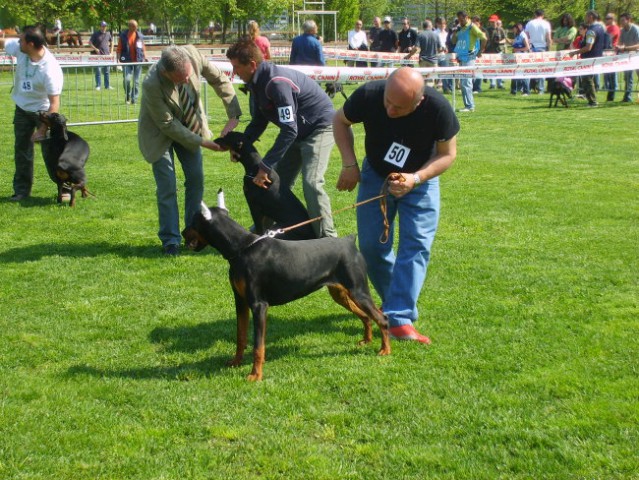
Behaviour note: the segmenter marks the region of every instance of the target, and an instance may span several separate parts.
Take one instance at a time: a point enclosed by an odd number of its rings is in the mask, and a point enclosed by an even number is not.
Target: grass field
[[[0,119],[6,131],[0,138],[0,468],[2,479],[497,479],[639,479],[639,324],[639,156],[637,146],[638,105],[615,104],[589,110],[577,102],[569,109],[549,109],[547,96],[523,98],[489,90],[476,99],[477,112],[462,117],[458,161],[442,178],[442,218],[425,287],[421,296],[419,329],[433,340],[431,347],[394,341],[392,356],[376,357],[380,333],[375,329],[373,346],[357,347],[362,323],[333,303],[325,290],[270,312],[264,382],[247,383],[250,361],[236,370],[224,367],[234,350],[236,328],[226,262],[212,249],[165,259],[159,250],[153,176],[137,149],[136,124],[76,127],[93,148],[87,170],[93,198],[79,199],[75,209],[58,206],[38,151],[33,198],[18,204],[8,202],[13,174],[12,106],[6,89],[0,100]],[[223,187],[232,216],[245,226],[251,224],[240,186],[241,170],[223,154],[205,152],[207,201],[214,203],[216,189]],[[326,184],[336,209],[354,203],[354,194],[335,191],[340,162],[335,148]],[[335,218],[341,235],[356,232],[352,210]],[[273,142],[275,131],[269,130],[258,147],[263,150]],[[358,152],[363,153],[362,130],[357,128]]]

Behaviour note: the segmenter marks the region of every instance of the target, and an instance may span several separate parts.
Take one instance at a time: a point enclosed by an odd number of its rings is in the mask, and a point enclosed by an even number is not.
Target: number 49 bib
[[[393,142],[389,149],[386,153],[383,160],[399,168],[403,167],[410,153],[411,149],[407,147],[396,142]]]

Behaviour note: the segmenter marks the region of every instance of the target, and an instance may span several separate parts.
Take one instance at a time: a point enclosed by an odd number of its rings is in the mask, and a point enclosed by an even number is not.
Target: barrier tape
[[[574,59],[567,55],[568,51],[503,54],[482,55],[473,66],[424,68],[414,68],[429,79],[446,79],[479,78],[495,79],[546,78],[565,76],[591,75],[632,70],[639,70],[639,52],[634,52],[587,59]],[[391,64],[387,67],[369,67],[300,66],[292,65],[288,67],[302,72],[318,82],[364,82],[387,78],[395,68]],[[95,66],[121,66],[112,55],[54,55],[62,65]],[[222,54],[209,54],[204,57],[215,64],[236,83],[242,82],[233,76],[231,65]],[[0,65],[15,65],[15,58],[6,55],[0,57]],[[149,56],[146,63],[155,63],[161,58],[159,54]],[[342,50],[347,53],[380,53]]]

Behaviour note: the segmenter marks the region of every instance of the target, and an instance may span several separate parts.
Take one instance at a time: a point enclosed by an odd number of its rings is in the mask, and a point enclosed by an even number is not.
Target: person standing
[[[517,54],[520,53],[526,53],[530,51],[530,45],[527,34],[525,33],[523,24],[519,22],[513,26],[513,37],[514,39],[512,45],[513,53]],[[530,92],[530,78],[523,78],[519,79],[511,79],[511,94],[516,95],[518,90],[521,90],[523,96],[528,96]]]
[[[107,29],[108,24],[103,20],[100,25],[100,29],[92,34],[89,41],[90,46],[94,49],[93,53],[100,55],[112,55],[113,51],[113,42],[111,33]],[[111,90],[110,81],[110,67],[107,65],[95,68],[96,91],[101,89],[101,71],[104,77],[104,86],[106,90]]]
[[[378,38],[379,44],[379,52],[389,52],[396,53],[399,45],[397,33],[392,29],[392,20],[390,16],[385,16],[383,23],[383,28],[379,34]]]
[[[408,18],[404,17],[402,20],[402,28],[398,35],[399,49],[399,53],[407,53],[411,51],[415,45],[417,41],[417,30],[410,26],[410,22]]]
[[[362,29],[363,23],[359,18],[355,23],[354,29],[348,32],[348,50],[368,51],[366,32]],[[359,67],[367,67],[367,62],[361,61],[351,62],[354,66]]]
[[[15,140],[14,147],[15,171],[13,181],[14,194],[9,199],[15,202],[23,200],[31,196],[34,174],[34,142],[41,142],[44,161],[50,178],[57,183],[57,178],[55,174],[56,159],[49,158],[48,151],[45,147],[47,126],[39,121],[39,112],[59,113],[60,97],[63,87],[63,73],[58,61],[46,47],[46,40],[42,31],[37,26],[26,26],[18,39],[6,39],[5,50],[7,54],[16,58],[16,64],[11,97],[16,106],[13,120]],[[70,194],[65,194],[62,199],[66,201],[70,201]]]
[[[440,42],[437,66],[440,67],[448,67],[449,64],[447,56],[448,50],[447,43],[448,33],[446,19],[442,17],[436,17],[435,22],[436,27],[434,32],[438,34]],[[451,93],[453,88],[453,79],[442,79],[441,84],[443,93]]]
[[[318,30],[315,21],[311,20],[306,20],[303,24],[303,33],[293,39],[291,50],[289,63],[292,65],[317,65],[321,66],[325,65],[325,60],[323,52],[323,48],[317,36]]]
[[[440,208],[439,176],[452,165],[456,157],[456,136],[460,128],[458,120],[449,103],[444,96],[431,87],[425,87],[422,75],[407,66],[394,71],[387,80],[371,81],[359,87],[336,113],[333,124],[335,140],[342,158],[342,169],[336,186],[339,191],[351,191],[359,184],[357,199],[359,203],[379,194],[388,179],[387,216],[390,227],[388,242],[382,243],[380,237],[384,231],[385,219],[376,201],[359,206],[356,213],[359,247],[366,261],[369,278],[382,300],[382,309],[389,321],[389,333],[395,338],[430,344],[430,339],[417,331],[413,325],[419,317],[417,302],[425,280],[433,241],[436,233]],[[356,123],[363,123],[365,134],[365,156],[360,170],[354,147],[354,134],[351,126]],[[393,244],[397,229],[398,241],[395,254]]]
[[[605,28],[610,40],[611,44],[604,47],[605,48],[610,48],[614,49],[617,47],[620,37],[620,29],[616,22],[615,13],[607,13],[605,17]],[[607,90],[607,101],[614,101],[615,93],[618,88],[617,72],[603,74],[604,80],[604,89]]]
[[[616,49],[616,54],[639,51],[639,27],[633,23],[633,17],[628,13],[624,13],[619,17],[621,26],[620,39]],[[625,92],[622,101],[627,103],[632,102],[633,88],[634,79],[632,78],[635,71],[629,70],[624,72],[625,88]]]
[[[269,60],[271,57],[270,46],[270,42],[266,36],[260,35],[260,30],[259,25],[256,21],[252,20],[248,22],[248,33],[250,37],[260,50],[262,54],[263,58]]]
[[[274,168],[279,175],[281,185],[291,188],[301,171],[304,198],[310,218],[322,216],[322,222],[313,222],[313,227],[318,237],[337,236],[333,223],[330,200],[324,189],[324,177],[334,143],[332,132],[333,105],[330,99],[317,83],[301,72],[263,61],[260,50],[251,42],[239,41],[227,49],[226,55],[233,68],[233,72],[247,85],[249,92],[252,118],[244,133],[252,143],[259,139],[271,122],[280,130],[273,145],[265,154],[260,164],[260,170],[252,182],[263,188],[268,188],[270,171]]]
[[[368,40],[370,51],[379,51],[379,34],[382,30],[381,25],[381,21],[380,17],[376,16],[373,20],[373,25],[370,29],[368,33]]]
[[[506,41],[506,35],[505,31],[502,27],[502,23],[497,14],[494,14],[489,17],[489,25],[487,29],[487,36],[486,53],[495,54],[500,54],[504,52]],[[504,88],[504,82],[502,78],[497,79],[491,78],[489,85],[490,90],[495,88],[502,89]]]
[[[127,104],[135,104],[138,98],[139,86],[139,80],[143,66],[137,62],[144,62],[146,57],[146,48],[144,42],[144,35],[138,29],[138,24],[136,20],[132,19],[128,23],[128,29],[121,32],[119,36],[119,40],[117,50],[118,58],[121,63],[130,63],[133,65],[124,65],[123,70],[124,77],[123,83]]]
[[[552,45],[552,29],[550,24],[544,17],[544,9],[537,9],[534,14],[536,17],[528,22],[525,27],[525,31],[529,37],[532,52],[542,52],[549,51]],[[537,80],[537,86],[539,94],[543,94],[545,90],[545,80],[541,78]]]
[[[440,43],[439,37],[433,30],[433,26],[431,20],[425,20],[422,24],[423,30],[418,34],[416,43],[404,58],[409,59],[415,52],[419,50],[419,68],[432,68],[437,66],[437,62]],[[430,86],[432,86],[434,82],[430,80],[426,83]]]
[[[222,136],[236,127],[242,112],[231,81],[218,67],[207,61],[194,46],[168,46],[162,53],[160,60],[150,68],[142,84],[143,92],[138,124],[138,142],[140,151],[147,162],[151,163],[156,185],[156,194],[159,219],[159,236],[164,254],[173,256],[178,255],[181,242],[177,196],[177,186],[175,168],[175,156],[180,161],[185,179],[185,226],[189,225],[193,216],[199,209],[203,198],[204,182],[201,147],[221,152],[221,147],[212,141],[201,99],[202,84],[199,78],[204,77],[223,103],[228,120],[222,131]]]
[[[487,41],[486,36],[479,27],[470,21],[468,14],[464,11],[458,11],[457,16],[459,26],[453,34],[452,43],[455,44],[454,50],[456,54],[457,60],[460,66],[474,66],[476,58],[481,56]],[[460,88],[462,93],[462,97],[465,107],[459,112],[473,112],[475,108],[473,93],[473,78],[462,78],[460,81]]]
[[[556,47],[557,51],[566,50],[571,48],[571,45],[577,34],[577,27],[575,26],[575,22],[571,14],[565,13],[561,16],[559,24],[560,25],[553,34],[553,43]]]
[[[569,52],[569,56],[581,55],[581,58],[597,58],[603,56],[605,37],[606,33],[602,24],[598,22],[599,18],[599,14],[593,10],[589,10],[585,16],[585,22],[588,27],[582,47],[580,49]],[[584,75],[580,77],[580,82],[589,107],[597,107],[596,89],[594,81],[594,75]]]

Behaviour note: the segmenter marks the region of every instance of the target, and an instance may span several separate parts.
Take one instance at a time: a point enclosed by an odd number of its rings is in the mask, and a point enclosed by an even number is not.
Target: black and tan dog
[[[245,172],[243,187],[244,194],[249,207],[257,234],[263,234],[267,228],[277,229],[294,225],[309,220],[309,214],[305,207],[289,188],[281,185],[278,173],[274,169],[268,174],[272,183],[265,189],[254,184],[253,179],[257,174],[261,159],[260,155],[251,143],[247,141],[243,133],[237,132],[228,132],[225,137],[216,138],[215,143],[233,151],[232,157],[243,165]],[[290,240],[299,240],[317,238],[313,228],[309,223],[282,234],[279,238]]]
[[[49,172],[52,179],[58,186],[57,202],[62,204],[63,194],[70,194],[70,206],[75,206],[75,195],[77,190],[81,191],[83,197],[87,197],[89,192],[86,187],[86,180],[85,165],[89,155],[90,149],[88,144],[83,138],[67,129],[66,119],[62,114],[54,113],[40,112],[40,121],[48,126],[50,131],[50,138],[42,144],[42,149],[48,149],[48,157],[54,165],[54,172]]]
[[[248,380],[262,380],[262,372],[265,359],[265,337],[268,306],[281,305],[303,297],[327,285],[333,299],[360,318],[364,325],[364,336],[360,344],[370,343],[372,339],[372,319],[379,326],[382,336],[382,345],[378,355],[387,355],[391,353],[387,319],[374,305],[368,286],[365,261],[357,249],[353,237],[317,239],[293,242],[252,234],[229,217],[226,210],[219,208],[209,208],[203,204],[200,212],[195,214],[191,226],[182,232],[187,246],[193,250],[198,251],[209,245],[217,249],[230,264],[229,278],[235,299],[237,322],[237,347],[235,355],[228,365],[237,367],[241,364],[246,346],[250,310],[253,316],[254,334],[253,368]]]

